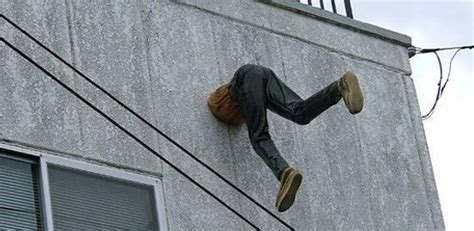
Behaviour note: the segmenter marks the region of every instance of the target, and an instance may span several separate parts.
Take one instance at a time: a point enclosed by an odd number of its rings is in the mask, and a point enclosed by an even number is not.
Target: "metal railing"
[[[350,0],[344,0],[344,7],[346,12],[346,16],[353,19],[353,15],[352,11],[351,2]],[[309,5],[309,6],[318,7],[318,5],[315,4],[316,0],[297,0],[298,2]],[[331,0],[331,4],[332,12],[338,14],[337,11],[336,1],[335,0]],[[325,2],[324,0],[319,0],[319,4],[319,8],[329,11],[329,9],[326,9],[325,6]],[[325,1],[327,2],[329,1],[329,0]]]

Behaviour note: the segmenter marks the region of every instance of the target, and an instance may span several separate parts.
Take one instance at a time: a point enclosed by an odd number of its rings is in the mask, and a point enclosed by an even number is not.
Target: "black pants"
[[[288,166],[287,162],[282,158],[278,150],[275,146],[271,138],[268,130],[267,115],[267,108],[273,112],[300,125],[304,125],[309,123],[320,114],[339,101],[341,98],[337,93],[336,81],[305,100],[300,97],[280,80],[271,69],[261,66],[251,64],[247,64],[239,68],[231,81],[231,96],[239,105],[245,117],[251,143],[256,153],[261,157],[278,179],[281,170]]]

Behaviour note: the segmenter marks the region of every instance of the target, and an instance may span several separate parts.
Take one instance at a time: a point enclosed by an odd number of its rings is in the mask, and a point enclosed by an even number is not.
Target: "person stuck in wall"
[[[236,125],[247,124],[250,141],[254,150],[263,160],[280,182],[280,187],[276,201],[276,206],[279,212],[284,212],[292,206],[303,177],[301,173],[295,169],[290,167],[280,154],[269,134],[267,119],[267,109],[289,120],[301,125],[306,125],[323,112],[343,99],[347,108],[351,114],[357,114],[362,110],[364,102],[363,94],[359,85],[357,77],[352,72],[347,72],[340,78],[305,100],[300,97],[280,80],[271,69],[259,65],[247,64],[238,69],[229,83],[221,86],[209,96],[208,106],[216,118],[228,124]]]

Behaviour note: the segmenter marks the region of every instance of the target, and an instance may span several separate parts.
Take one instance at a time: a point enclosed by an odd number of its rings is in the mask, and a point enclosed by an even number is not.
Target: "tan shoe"
[[[278,201],[280,200],[278,200],[280,197],[281,192],[282,194],[282,185],[283,185],[285,180],[287,177],[287,175],[292,171],[289,171],[293,168],[287,167],[283,169],[279,180],[280,180],[280,187],[279,191],[277,195],[276,205],[274,206],[278,207]]]
[[[344,75],[338,82],[337,87],[338,91],[342,96],[344,100],[346,106],[351,114],[356,114],[360,112],[363,108],[364,102],[364,97],[357,78],[353,73],[348,71]]]
[[[290,208],[294,202],[297,191],[301,183],[303,177],[301,173],[294,169],[289,167],[283,170],[280,189],[278,193],[276,202],[276,206],[279,212],[283,212]]]

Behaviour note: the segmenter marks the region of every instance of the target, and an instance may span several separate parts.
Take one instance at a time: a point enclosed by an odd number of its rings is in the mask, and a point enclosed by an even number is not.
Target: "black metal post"
[[[351,4],[350,0],[344,0],[345,7],[346,11],[346,16],[353,19],[353,15],[352,11]]]
[[[324,10],[325,9],[324,6],[324,0],[320,0],[320,8]]]
[[[312,6],[312,0],[308,0],[308,5]]]
[[[333,12],[337,14],[337,12],[335,0],[331,0],[331,1]]]

